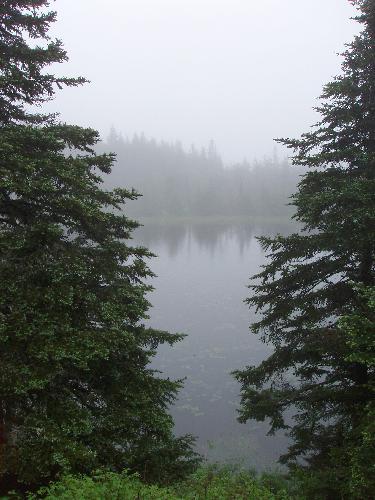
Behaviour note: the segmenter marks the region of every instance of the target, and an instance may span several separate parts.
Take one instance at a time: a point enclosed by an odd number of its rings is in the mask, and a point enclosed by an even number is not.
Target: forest
[[[246,161],[236,165],[225,166],[213,143],[206,149],[198,150],[193,147],[187,153],[180,144],[159,143],[142,135],[136,135],[131,139],[124,139],[113,129],[106,142],[100,144],[100,151],[111,151],[115,153],[117,161],[115,166],[105,182],[110,187],[126,185],[133,188],[142,195],[135,204],[129,204],[127,211],[129,215],[137,217],[164,216],[287,216],[293,214],[288,202],[289,198],[293,193],[304,170],[298,167],[290,168],[287,159],[280,160],[275,153],[272,157],[250,163]]]
[[[46,105],[61,88],[87,85],[85,78],[54,74],[55,65],[69,59],[62,43],[49,33],[58,15],[47,0],[2,0],[0,7],[0,496],[5,499],[103,499],[241,499],[310,500],[374,499],[375,493],[375,0],[350,0],[357,10],[356,20],[361,30],[341,55],[341,73],[324,86],[319,105],[319,122],[298,138],[276,139],[291,151],[290,161],[273,158],[230,166],[224,165],[213,143],[202,152],[137,136],[130,140],[113,130],[105,143],[96,130],[66,123]],[[139,227],[136,217],[273,216],[282,214],[298,223],[289,234],[269,234],[258,238],[266,259],[248,284],[246,304],[258,312],[250,332],[270,348],[259,364],[250,361],[230,374],[238,382],[239,402],[232,415],[242,423],[264,422],[271,435],[282,432],[288,436],[287,450],[280,456],[280,468],[258,472],[234,463],[207,463],[197,450],[195,435],[176,432],[172,412],[186,379],[170,377],[152,365],[159,351],[177,349],[186,336],[149,324],[153,285],[152,251],[132,238]],[[283,207],[289,195],[291,207]]]

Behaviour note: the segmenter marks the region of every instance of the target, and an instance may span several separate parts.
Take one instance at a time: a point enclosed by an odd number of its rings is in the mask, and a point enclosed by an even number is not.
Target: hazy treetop
[[[180,138],[187,147],[193,142],[199,147],[213,139],[226,161],[239,161],[244,157],[259,157],[272,151],[274,137],[298,135],[314,122],[316,117],[311,109],[325,82],[339,72],[340,59],[337,55],[358,29],[358,25],[349,19],[356,10],[347,0],[107,0],[58,0],[51,5],[58,11],[58,22],[53,32],[63,40],[70,56],[70,63],[64,67],[71,75],[82,74],[93,82],[79,90],[63,91],[52,107],[60,109],[64,120],[98,128],[106,136],[111,125],[127,134],[144,131],[148,136],[173,141]]]

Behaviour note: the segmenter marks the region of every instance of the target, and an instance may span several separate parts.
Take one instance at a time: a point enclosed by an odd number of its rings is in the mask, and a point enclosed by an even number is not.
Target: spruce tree
[[[295,219],[304,227],[300,232],[286,237],[280,235],[274,238],[262,237],[260,241],[268,256],[268,261],[251,286],[254,294],[246,301],[263,313],[260,320],[252,325],[253,332],[261,334],[264,341],[274,345],[274,353],[258,366],[251,366],[235,373],[242,386],[240,421],[270,419],[270,430],[288,429],[293,443],[281,460],[291,466],[300,466],[316,473],[319,498],[342,498],[340,488],[348,470],[338,466],[336,459],[342,450],[343,442],[348,436],[353,436],[368,403],[375,396],[369,386],[374,379],[374,368],[358,359],[350,359],[350,347],[340,326],[340,317],[353,313],[362,299],[354,285],[374,286],[375,212],[375,0],[358,0],[354,3],[360,11],[356,19],[363,25],[363,30],[347,48],[343,56],[342,74],[325,86],[319,108],[321,120],[312,130],[296,140],[291,139],[279,140],[294,151],[293,164],[308,167],[291,202],[296,206]]]
[[[345,437],[340,454],[337,459],[345,473],[344,487],[348,497],[360,499],[370,498],[374,495],[375,487],[375,377],[369,377],[367,388],[372,392],[372,397],[365,406],[359,422]],[[357,291],[360,299],[355,309],[348,315],[342,318],[339,323],[349,350],[348,361],[358,363],[365,367],[370,373],[375,371],[375,286],[358,286]]]
[[[0,11],[0,344],[0,494],[11,488],[30,488],[47,482],[61,473],[88,473],[100,467],[116,471],[126,468],[139,471],[146,480],[161,482],[180,477],[194,468],[197,461],[190,436],[175,438],[168,407],[174,399],[180,383],[163,378],[148,365],[159,343],[175,343],[181,336],[145,327],[144,323],[149,305],[146,295],[152,288],[146,282],[153,275],[145,261],[152,256],[147,249],[129,244],[131,232],[139,225],[125,216],[122,211],[124,204],[138,196],[135,192],[124,189],[104,190],[101,185],[103,176],[110,172],[114,159],[112,154],[95,154],[94,147],[99,139],[96,131],[59,123],[58,117],[33,112],[31,106],[41,104],[52,97],[57,86],[82,84],[84,79],[57,78],[45,72],[49,64],[67,60],[61,42],[48,40],[48,28],[55,19],[55,13],[48,12],[48,0],[2,0]]]

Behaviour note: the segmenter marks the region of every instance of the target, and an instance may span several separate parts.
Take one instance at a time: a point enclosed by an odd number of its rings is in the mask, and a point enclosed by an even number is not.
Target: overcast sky
[[[272,154],[274,137],[294,137],[305,131],[318,118],[312,110],[323,84],[340,71],[340,59],[337,55],[358,31],[357,23],[348,19],[356,12],[348,0],[57,0],[52,4],[59,14],[52,34],[62,39],[71,60],[57,71],[67,75],[83,75],[92,82],[79,89],[61,91],[51,107],[60,112],[65,121],[98,129],[105,139],[112,125],[127,136],[143,132],[149,137],[171,141],[180,140],[188,148],[193,142],[197,147],[205,146],[212,138],[227,163]]]

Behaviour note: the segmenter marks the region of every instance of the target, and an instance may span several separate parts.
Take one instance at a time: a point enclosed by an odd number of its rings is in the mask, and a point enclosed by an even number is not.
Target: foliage
[[[242,470],[235,467],[211,465],[212,466],[201,468],[194,474],[182,483],[173,487],[179,498],[194,499],[228,499],[285,500],[291,498],[287,493],[287,485],[283,483],[280,487],[272,489],[266,484],[272,474],[269,475],[267,479],[259,477],[252,471]],[[275,473],[275,480],[278,476]]]
[[[343,466],[350,469],[347,477],[349,497],[354,498],[370,498],[375,489],[375,366],[375,287],[363,287],[358,288],[360,300],[356,309],[349,315],[341,319],[340,324],[346,341],[350,347],[350,354],[347,361],[363,364],[367,368],[369,375],[367,387],[372,394],[372,399],[365,408],[358,425],[346,439]]]
[[[0,123],[7,124],[23,121],[30,122],[42,122],[48,118],[46,115],[36,114],[27,109],[28,105],[41,105],[52,97],[56,87],[69,86],[78,86],[86,81],[82,78],[75,78],[57,77],[44,71],[51,63],[61,63],[68,59],[60,40],[51,41],[48,36],[49,25],[56,20],[56,12],[44,10],[50,3],[46,0],[3,0],[0,5],[0,21],[1,25],[0,38]],[[47,44],[39,45],[32,42],[36,40],[46,40]]]
[[[293,163],[310,169],[303,177],[292,200],[297,210],[295,218],[303,225],[302,233],[261,239],[262,246],[268,253],[269,260],[251,287],[255,293],[247,302],[264,313],[261,319],[251,327],[255,333],[262,333],[264,341],[274,345],[274,353],[260,365],[235,372],[242,385],[241,421],[270,419],[271,430],[288,429],[294,441],[282,461],[310,476],[319,490],[317,498],[350,498],[345,479],[348,473],[344,450],[346,439],[352,439],[373,396],[369,386],[374,374],[363,357],[350,358],[354,347],[343,340],[339,319],[352,313],[364,301],[352,285],[374,286],[375,219],[375,59],[375,2],[371,0],[355,1],[360,13],[357,19],[365,28],[344,53],[343,73],[325,87],[320,108],[321,121],[310,131],[297,140],[280,140],[294,151]],[[367,338],[369,351],[373,349],[373,332]]]
[[[232,500],[236,499],[271,500],[286,500],[290,498],[284,489],[273,492],[251,473],[245,471],[237,472],[226,468],[208,467],[199,470],[183,482],[169,487],[161,487],[146,485],[140,481],[136,475],[129,475],[126,471],[122,474],[102,473],[92,477],[84,477],[80,478],[69,476],[45,489],[41,490],[37,496],[30,496],[30,500],[38,498],[44,498],[48,500],[77,498],[90,500],[112,498],[166,499],[175,500],[181,499]]]
[[[67,59],[60,42],[48,42],[46,47],[28,45],[35,39],[46,40],[49,26],[56,14],[44,11],[49,2],[41,0],[5,1],[0,6],[0,41],[2,64],[0,73],[0,311],[0,494],[14,487],[30,487],[44,483],[61,473],[87,473],[101,466],[117,471],[127,468],[141,471],[145,479],[151,481],[160,478],[160,469],[167,465],[175,480],[194,470],[198,460],[191,447],[193,439],[188,436],[177,439],[173,436],[173,422],[167,410],[181,384],[162,377],[148,366],[160,343],[172,344],[182,337],[143,326],[149,305],[146,295],[152,288],[145,282],[153,275],[145,262],[151,255],[147,249],[130,245],[131,232],[139,225],[120,212],[120,207],[138,195],[126,189],[103,190],[102,177],[110,172],[114,159],[113,155],[94,153],[94,147],[98,141],[98,132],[57,122],[56,117],[32,114],[27,105],[41,103],[53,95],[54,85],[78,85],[82,80],[56,78],[43,71],[49,64]]]
[[[98,473],[92,477],[79,477],[69,476],[65,477],[60,481],[40,490],[38,494],[29,496],[29,500],[35,500],[38,498],[44,498],[47,500],[64,499],[69,500],[73,498],[78,498],[83,500],[124,499],[152,499],[175,500],[176,496],[167,488],[159,487],[155,485],[147,485],[141,482],[137,475],[131,475],[125,472],[119,474],[113,473]]]

